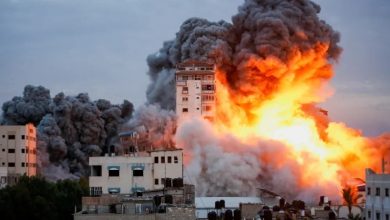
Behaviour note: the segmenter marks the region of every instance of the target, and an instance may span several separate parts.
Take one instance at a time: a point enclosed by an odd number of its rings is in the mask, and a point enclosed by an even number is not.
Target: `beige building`
[[[126,154],[118,156],[90,157],[89,160],[89,164],[91,168],[91,174],[89,178],[90,191],[91,195],[112,194],[133,194],[139,192],[161,189],[172,186],[179,181],[182,186],[183,176],[183,153],[182,149],[163,149],[165,150],[160,150],[144,152],[135,152],[131,154]]]
[[[1,171],[0,181],[2,185],[7,184],[12,184],[16,182],[18,177],[23,175],[32,176],[36,175],[36,128],[31,124],[26,124],[28,125],[20,126],[15,125],[9,126],[0,126],[0,167],[2,167],[2,173]]]
[[[179,117],[187,115],[198,116],[202,116],[207,119],[213,120],[215,109],[215,93],[216,89],[215,68],[214,64],[195,61],[187,61],[177,65],[176,70],[176,112]]]
[[[378,174],[374,172],[374,171],[370,169],[366,169],[366,195],[365,216],[366,220],[389,220],[390,216],[390,174]]]

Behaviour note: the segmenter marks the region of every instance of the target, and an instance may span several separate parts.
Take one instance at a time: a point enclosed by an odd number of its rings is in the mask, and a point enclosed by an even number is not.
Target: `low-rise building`
[[[2,167],[2,171],[0,173],[0,187],[9,184],[14,184],[18,179],[21,175],[33,176],[37,174],[36,165],[36,129],[33,124],[28,124],[26,125],[12,125],[0,126],[0,167]]]
[[[366,169],[366,195],[365,216],[366,220],[371,220],[369,219],[378,220],[389,220],[390,216],[390,174],[384,174],[386,173],[379,174],[375,173],[372,169]]]
[[[182,149],[162,149],[164,150],[159,150],[144,152],[136,152],[130,154],[115,156],[89,157],[89,164],[91,168],[91,174],[89,178],[90,192],[91,196],[97,196],[103,194],[134,194],[152,190],[161,190],[165,188],[180,184],[183,185],[183,153]]]

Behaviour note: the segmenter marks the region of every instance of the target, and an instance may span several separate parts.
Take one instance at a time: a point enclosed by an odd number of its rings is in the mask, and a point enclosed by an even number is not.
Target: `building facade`
[[[91,174],[89,178],[90,192],[91,195],[96,196],[103,194],[133,194],[139,192],[162,189],[167,186],[172,186],[174,182],[181,181],[182,186],[183,170],[183,153],[182,149],[166,149],[164,150],[160,150],[145,152],[141,152],[132,154],[116,156],[92,157],[89,158],[89,164],[91,168]]]
[[[37,168],[36,159],[36,129],[33,124],[28,124],[23,126],[0,126],[0,167],[3,167],[2,176],[0,177],[0,181],[4,186],[4,183],[8,184],[12,184],[16,182],[19,177],[23,175],[32,176],[36,175],[36,166]]]
[[[192,61],[187,61],[176,65],[176,112],[179,117],[187,115],[198,116],[202,116],[207,119],[213,120],[215,112],[215,105],[216,99],[215,95],[216,89],[215,68],[214,64],[204,62]]]
[[[365,216],[366,220],[389,220],[390,216],[390,174],[378,174],[374,172],[374,171],[370,169],[366,169],[366,197]]]

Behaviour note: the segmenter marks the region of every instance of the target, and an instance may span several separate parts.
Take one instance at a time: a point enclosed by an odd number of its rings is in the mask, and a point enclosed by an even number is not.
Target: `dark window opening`
[[[178,163],[178,157],[176,156],[174,156],[174,163]]]
[[[93,165],[95,166],[91,166],[91,176],[102,176],[102,166],[100,165]]]
[[[165,163],[165,157],[162,156],[161,159],[161,163]]]
[[[8,167],[15,167],[15,163],[8,163]]]
[[[367,195],[370,195],[371,193],[371,188],[369,186],[367,189]]]
[[[5,150],[6,149],[2,149],[3,153]]]
[[[143,176],[143,170],[133,170],[133,176]]]
[[[8,153],[15,153],[15,149],[8,149]]]
[[[156,178],[154,183],[156,184],[154,185],[158,185],[159,184],[159,180],[160,179]]]
[[[159,159],[158,161],[159,158],[158,157],[154,157],[154,163],[158,163]]]
[[[23,161],[21,164],[22,167],[25,167],[25,163]]]
[[[380,196],[380,188],[378,186],[376,189],[376,196]]]
[[[25,140],[23,139],[25,139],[25,135],[21,135],[21,139]]]
[[[108,172],[110,177],[115,177],[119,176],[119,170],[109,170]]]
[[[389,188],[386,188],[385,191],[385,196],[388,197],[389,197]]]
[[[8,135],[8,139],[12,140],[15,139],[15,135]]]
[[[184,108],[183,107],[182,112],[188,112],[188,108]]]
[[[161,178],[161,184],[164,185],[165,185],[165,178]]]
[[[380,220],[380,213],[377,212],[376,215],[376,220]]]
[[[168,163],[172,163],[172,157],[170,156],[168,156],[167,161]]]
[[[21,153],[25,153],[25,149],[21,149]]]
[[[370,220],[371,216],[371,211],[368,211],[368,217]]]
[[[389,220],[389,214],[386,214],[385,216],[385,220]]]
[[[182,89],[182,93],[187,94],[188,92],[188,87],[183,87]]]

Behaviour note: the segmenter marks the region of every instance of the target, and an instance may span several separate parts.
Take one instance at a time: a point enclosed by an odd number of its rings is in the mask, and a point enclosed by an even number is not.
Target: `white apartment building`
[[[212,121],[215,113],[215,104],[216,100],[215,95],[216,88],[215,69],[214,64],[190,60],[176,65],[176,112],[179,117],[187,115],[197,116],[201,116]]]
[[[8,184],[12,184],[16,182],[18,177],[23,175],[32,176],[36,175],[36,129],[33,124],[28,124],[26,125],[14,125],[0,126],[0,167],[2,167],[1,171],[0,182],[2,186]]]
[[[183,179],[183,153],[182,149],[163,149],[165,150],[160,150],[115,156],[90,157],[89,162],[91,173],[89,180],[90,191],[91,195],[112,194],[131,194],[145,191],[163,189],[165,185],[170,186],[173,180]]]
[[[389,220],[390,216],[390,174],[376,174],[372,169],[366,169],[366,197],[365,216],[366,220]]]

